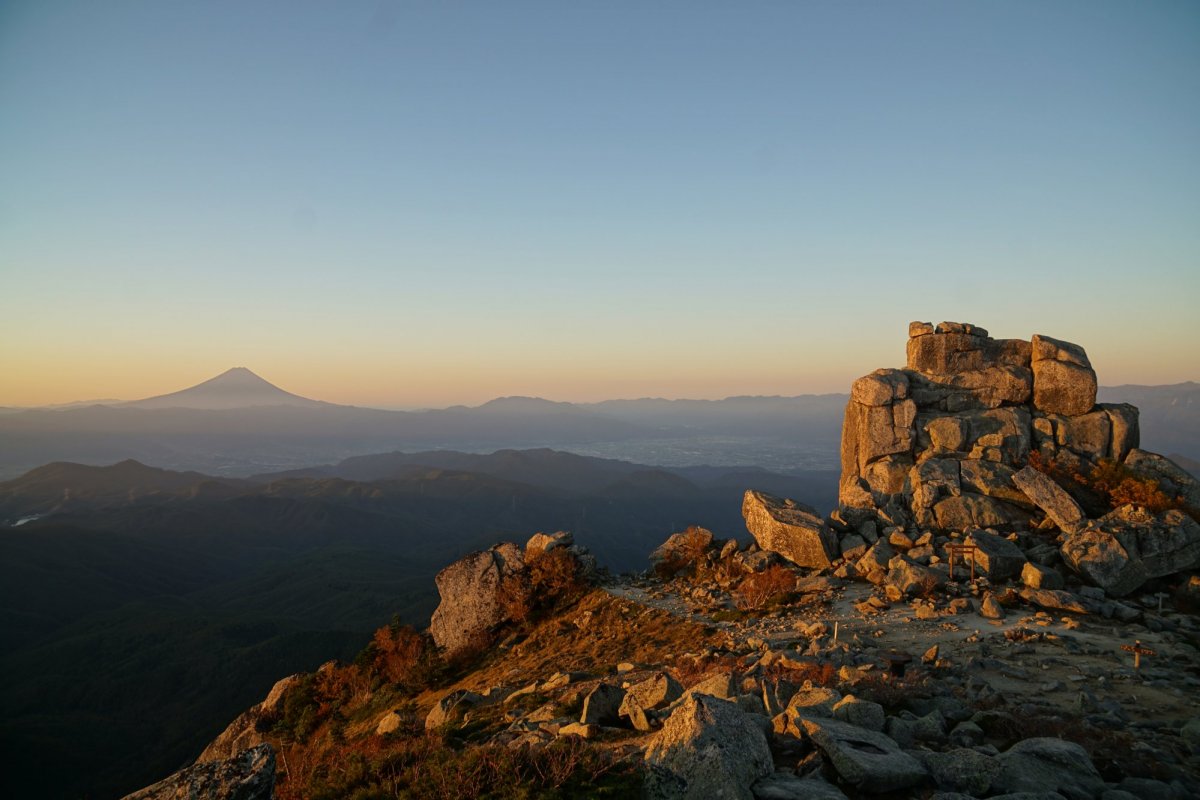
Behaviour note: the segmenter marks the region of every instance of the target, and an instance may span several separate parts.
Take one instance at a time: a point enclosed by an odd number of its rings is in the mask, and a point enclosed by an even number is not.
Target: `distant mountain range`
[[[132,458],[166,467],[234,477],[285,470],[392,449],[405,451],[443,449],[475,452],[546,447],[657,465],[733,464],[767,466],[776,471],[836,468],[843,410],[848,394],[830,394],[789,397],[733,397],[722,400],[669,400],[653,398],[573,404],[526,397],[499,398],[479,406],[405,412],[346,406],[301,397],[277,387],[240,366],[183,391],[137,401],[16,410],[0,413],[0,480],[54,460],[98,464]],[[1200,461],[1200,383],[1174,385],[1101,387],[1100,399],[1107,402],[1132,402],[1142,409],[1143,443],[1149,448]]]

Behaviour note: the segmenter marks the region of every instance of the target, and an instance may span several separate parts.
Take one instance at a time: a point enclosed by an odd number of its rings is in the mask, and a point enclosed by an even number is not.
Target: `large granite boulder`
[[[1067,536],[1061,544],[1061,554],[1066,564],[1083,579],[1115,596],[1123,596],[1135,590],[1149,578],[1141,562],[1127,551],[1116,536],[1111,532],[1092,527]]]
[[[1097,391],[1097,377],[1083,348],[1075,344],[1035,334],[1032,338],[1031,362],[1033,375],[1033,404],[1040,411],[1070,416],[1087,414],[1095,406]]]
[[[832,763],[841,779],[863,792],[878,793],[899,791],[920,784],[928,773],[922,764],[902,750],[898,744],[885,734],[827,718],[802,718],[801,722],[807,735]]]
[[[272,800],[274,795],[275,773],[275,755],[272,746],[264,743],[242,751],[230,758],[197,763],[180,771],[157,783],[128,795],[122,800]]]
[[[1122,596],[1134,591],[1149,579],[1200,568],[1200,525],[1186,513],[1176,510],[1155,513],[1137,506],[1125,505],[1109,513],[1083,531],[1065,537],[1061,545],[1061,553],[1066,564],[1087,581],[1104,589],[1109,595]]]
[[[777,553],[799,566],[821,568],[829,566],[839,552],[838,542],[832,531],[816,511],[807,505],[754,490],[747,490],[744,496],[742,511],[748,529],[763,550]]]
[[[643,797],[655,800],[709,800],[714,797],[732,800],[753,800],[752,784],[773,773],[774,765],[767,739],[759,721],[733,703],[702,694],[686,696],[665,721],[662,728],[645,750],[646,773]]]
[[[993,792],[1015,793],[1020,792],[1057,792],[1071,800],[1089,800],[1100,797],[1106,787],[1086,750],[1078,744],[1060,739],[1043,737],[1022,740],[997,757],[1001,765],[1000,773],[993,777],[991,784]]]
[[[483,634],[507,619],[499,596],[502,579],[521,571],[524,566],[523,554],[520,547],[512,543],[503,543],[486,550],[473,553],[450,565],[437,574],[435,581],[441,600],[431,619],[430,632],[438,647],[451,652],[471,646]]]

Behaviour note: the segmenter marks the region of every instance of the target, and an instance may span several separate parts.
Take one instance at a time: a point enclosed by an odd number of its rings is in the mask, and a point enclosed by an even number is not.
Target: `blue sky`
[[[396,406],[479,402],[501,394],[535,394],[560,399],[844,391],[854,376],[901,363],[908,320],[971,320],[1002,336],[1055,335],[1087,346],[1102,383],[1165,383],[1200,378],[1200,4],[1183,2],[827,3],[276,3],[46,2],[0,5],[0,373],[0,405],[139,396],[174,390],[240,363],[297,392],[337,401]]]

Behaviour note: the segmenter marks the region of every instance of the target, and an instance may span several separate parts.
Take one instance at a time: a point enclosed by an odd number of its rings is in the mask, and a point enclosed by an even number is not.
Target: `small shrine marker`
[[[1142,655],[1156,655],[1156,651],[1142,646],[1140,640],[1135,640],[1134,645],[1122,645],[1121,650],[1134,653],[1134,670],[1140,669],[1140,661]]]
[[[955,557],[963,558],[969,556],[971,580],[975,579],[975,553],[978,549],[976,545],[972,544],[965,544],[954,543],[945,545],[949,555],[949,577],[953,581]]]

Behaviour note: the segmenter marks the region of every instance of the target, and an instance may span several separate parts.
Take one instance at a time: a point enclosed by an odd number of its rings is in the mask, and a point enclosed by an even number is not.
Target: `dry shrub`
[[[1180,508],[1197,518],[1197,510],[1188,508],[1182,497],[1169,495],[1158,480],[1140,475],[1131,469],[1110,459],[1103,459],[1086,479],[1079,475],[1075,476],[1077,480],[1086,480],[1089,486],[1106,498],[1110,507],[1115,508],[1131,503],[1156,513]]]
[[[374,668],[390,682],[410,686],[416,686],[422,684],[430,669],[433,651],[427,638],[409,625],[389,625],[376,630],[372,642],[375,651]]]
[[[1093,469],[1086,474],[1075,469],[1065,467],[1055,459],[1045,459],[1035,451],[1030,453],[1028,464],[1053,478],[1078,500],[1091,513],[1097,516],[1127,504],[1134,504],[1155,513],[1176,509],[1184,511],[1200,522],[1200,511],[1187,505],[1181,496],[1169,494],[1157,479],[1139,474],[1134,470],[1111,459],[1101,459]]]
[[[772,602],[783,602],[796,589],[796,575],[786,567],[776,564],[759,573],[752,574],[745,578],[734,592],[737,605],[745,609],[760,609]]]
[[[710,534],[697,526],[690,526],[680,534],[669,552],[666,553],[664,558],[654,564],[655,575],[664,580],[668,580],[681,574],[692,575],[706,566],[706,557],[708,548],[711,543]]]
[[[681,685],[688,687],[692,686],[713,675],[735,673],[741,671],[743,667],[738,656],[730,654],[717,654],[712,652],[692,658],[681,658],[668,669]]]
[[[575,601],[587,591],[588,584],[581,572],[580,562],[566,548],[555,548],[550,550],[532,553],[526,561],[524,569],[507,576],[502,580],[498,590],[498,598],[507,619],[520,624],[535,620],[550,610]]]

